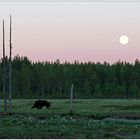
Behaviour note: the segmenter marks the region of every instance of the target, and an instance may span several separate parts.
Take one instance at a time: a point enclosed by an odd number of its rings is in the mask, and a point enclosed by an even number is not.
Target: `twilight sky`
[[[28,56],[28,58],[34,61],[38,60],[43,61],[47,60],[50,61],[54,61],[59,58],[62,63],[66,60],[72,62],[75,60],[83,61],[88,61],[101,62],[105,61],[112,63],[118,61],[119,59],[125,61],[133,62],[136,58],[140,59],[140,6],[140,2],[0,2],[0,19],[1,23],[0,32],[0,49],[1,53],[0,57],[2,57],[2,22],[3,18],[5,19],[6,37],[6,43],[7,51],[9,48],[9,15],[12,14],[13,20],[13,35],[12,39],[13,43],[13,56],[17,54],[24,56]],[[119,42],[119,37],[122,35],[127,35],[131,41],[126,45],[121,45]]]

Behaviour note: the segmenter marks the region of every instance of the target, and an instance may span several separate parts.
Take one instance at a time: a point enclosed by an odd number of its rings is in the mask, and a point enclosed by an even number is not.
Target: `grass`
[[[3,113],[4,111],[3,100],[0,100],[0,138],[140,138],[140,100],[124,100],[112,99],[108,100],[104,99],[105,100],[91,99],[83,99],[75,100],[73,106],[74,112],[73,114],[69,114],[70,104],[69,100],[61,99],[49,99],[52,105],[49,111],[45,107],[41,110],[35,109],[31,109],[32,106],[35,99],[29,100],[31,99],[19,99],[17,100],[13,100],[13,106],[11,114],[7,113]]]

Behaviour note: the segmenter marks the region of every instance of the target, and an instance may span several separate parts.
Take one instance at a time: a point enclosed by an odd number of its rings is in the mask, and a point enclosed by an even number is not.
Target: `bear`
[[[46,106],[48,110],[51,105],[50,102],[49,102],[45,100],[37,100],[36,102],[35,100],[33,107],[32,105],[32,110],[34,108],[41,109],[45,106]]]

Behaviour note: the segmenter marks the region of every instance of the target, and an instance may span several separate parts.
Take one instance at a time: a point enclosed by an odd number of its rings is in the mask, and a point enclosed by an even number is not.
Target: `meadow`
[[[140,138],[140,100],[128,99],[75,99],[73,105],[73,113],[70,113],[70,101],[66,99],[51,99],[47,100],[50,101],[52,106],[49,110],[44,107],[42,110],[35,109],[31,109],[33,104],[36,99],[19,99],[13,100],[12,112],[4,113],[4,108],[3,101],[1,98],[0,103],[0,138]]]

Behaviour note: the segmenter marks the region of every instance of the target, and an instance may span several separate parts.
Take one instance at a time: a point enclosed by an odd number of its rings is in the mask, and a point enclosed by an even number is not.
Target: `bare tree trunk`
[[[6,88],[6,75],[5,62],[5,34],[4,23],[4,19],[3,22],[3,87],[4,101],[4,109],[6,113],[7,111],[7,101]]]
[[[73,83],[71,86],[70,99],[70,113],[73,113]]]
[[[10,51],[9,58],[9,99],[10,111],[11,113],[12,106],[12,102],[11,89],[11,62],[12,48],[12,42],[11,41],[12,29],[11,24],[12,26],[12,18],[10,14],[10,41],[9,39],[10,47],[9,45],[10,49],[9,53]]]

